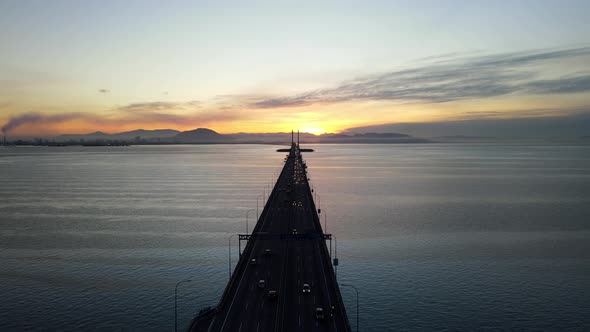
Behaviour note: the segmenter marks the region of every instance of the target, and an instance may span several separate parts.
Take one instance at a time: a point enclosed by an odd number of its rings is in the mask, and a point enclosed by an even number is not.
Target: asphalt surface
[[[204,324],[193,324],[192,330],[205,331],[351,331],[342,301],[323,234],[307,179],[305,165],[297,148],[294,144],[285,162],[286,163],[235,270],[214,316]],[[323,308],[324,314],[323,319],[316,316],[316,308]],[[310,284],[310,293],[303,292],[303,284]],[[276,291],[276,297],[269,296],[269,291]],[[260,285],[260,280],[264,280],[264,286]],[[255,265],[251,260],[256,259]]]

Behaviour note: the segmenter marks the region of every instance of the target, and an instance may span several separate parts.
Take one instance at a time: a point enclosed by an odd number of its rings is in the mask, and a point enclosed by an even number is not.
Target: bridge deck
[[[327,248],[310,189],[304,164],[297,146],[293,145],[282,171],[245,249],[217,308],[207,319],[196,319],[190,329],[196,331],[349,331],[350,328]],[[323,307],[325,319],[317,319],[315,309]],[[310,293],[303,293],[303,284],[310,284]],[[268,295],[271,289],[277,292],[276,299]],[[259,287],[259,280],[264,280],[264,287]],[[251,259],[256,259],[256,264],[251,264]]]

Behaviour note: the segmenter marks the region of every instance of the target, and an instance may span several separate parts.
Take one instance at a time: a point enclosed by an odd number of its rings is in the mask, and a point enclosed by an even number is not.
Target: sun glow
[[[320,127],[305,127],[300,129],[300,132],[306,133],[310,133],[315,135],[319,135],[327,132],[326,131],[326,130]]]

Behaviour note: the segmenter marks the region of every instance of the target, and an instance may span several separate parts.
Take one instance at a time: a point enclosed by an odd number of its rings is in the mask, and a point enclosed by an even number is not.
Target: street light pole
[[[348,284],[342,284],[342,286],[351,287],[355,290],[356,294],[356,312],[357,328],[357,332],[359,332],[359,295],[358,290],[355,286]]]
[[[334,233],[330,236],[334,237],[335,245],[335,257],[334,257],[336,261],[338,260],[337,251],[337,238]],[[335,277],[337,280],[337,265],[333,266],[335,267]]]
[[[234,234],[230,236],[228,240],[228,267],[229,279],[231,279],[231,239],[238,234]]]
[[[177,283],[175,287],[175,318],[174,316],[175,322],[175,332],[177,332],[177,290],[179,285],[184,282],[190,282],[193,280],[189,279],[185,279],[187,280],[182,280]]]
[[[257,219],[261,218],[260,217],[259,212],[259,198],[262,197],[263,197],[263,195],[259,195],[256,197],[257,203],[256,211],[257,215]]]
[[[254,209],[249,209],[248,211],[247,209],[246,216],[246,234],[250,233],[249,232],[248,221],[248,216],[249,212],[254,211]]]

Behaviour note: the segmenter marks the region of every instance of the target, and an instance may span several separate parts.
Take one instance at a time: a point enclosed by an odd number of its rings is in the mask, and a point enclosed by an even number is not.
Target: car
[[[257,261],[256,258],[252,258],[250,261],[250,265],[257,265]]]
[[[303,285],[302,292],[305,293],[310,293],[310,285],[306,283],[304,284]]]
[[[269,290],[268,293],[268,298],[271,300],[275,300],[277,297],[277,291],[275,290]]]
[[[315,318],[318,320],[323,320],[324,318],[324,312],[323,308],[319,307],[318,306],[315,310]]]
[[[265,251],[265,255],[268,256],[272,255],[271,254],[271,250],[270,249],[266,249]]]
[[[265,288],[265,281],[264,279],[260,279],[258,283],[258,287],[261,288]]]
[[[297,233],[297,229],[293,228],[295,229],[292,229],[292,234],[296,235]]]

